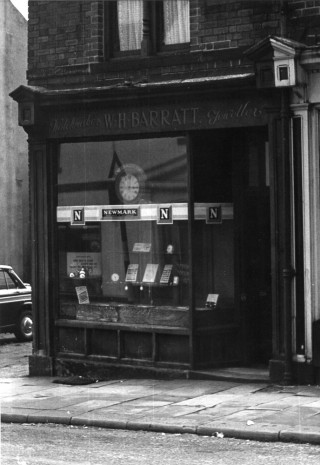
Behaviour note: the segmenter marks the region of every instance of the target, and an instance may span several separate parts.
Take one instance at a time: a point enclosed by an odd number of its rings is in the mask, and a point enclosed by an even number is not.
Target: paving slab
[[[197,397],[192,398],[178,403],[177,405],[179,405],[206,407],[204,408],[211,407],[212,407],[219,404],[230,401],[236,401],[237,397],[237,396],[230,394],[225,394],[218,393],[215,395],[209,395]]]
[[[292,407],[295,405],[301,405],[301,401],[297,403],[294,402],[294,399],[290,398],[288,399],[284,399],[282,402],[278,400],[274,401],[261,403],[246,407],[249,409],[253,409],[258,410],[258,409],[265,410],[263,409],[278,411],[282,411]]]
[[[183,406],[175,404],[171,404],[171,405],[159,408],[154,409],[153,408],[152,413],[155,417],[158,416],[167,417],[165,416],[172,417],[176,417],[189,415],[193,413],[198,412],[202,409],[198,406]],[[147,411],[150,413],[150,409]]]
[[[63,409],[69,408],[82,402],[86,400],[80,397],[64,397],[58,396],[60,397],[53,397],[46,399],[34,399],[28,402],[28,407],[32,408],[36,408],[39,410],[48,410],[46,411],[52,410],[54,411],[59,409]],[[19,401],[15,405],[19,406]],[[25,403],[23,404],[20,405],[26,405]]]
[[[208,382],[204,385],[196,385],[197,381],[192,381],[192,384],[185,386],[178,387],[171,390],[171,395],[175,395],[176,392],[179,395],[183,395],[191,397],[200,397],[208,394],[216,394],[228,390],[232,387],[236,387],[236,384],[229,383],[225,382],[211,382],[213,381]]]
[[[309,413],[302,410],[296,411],[297,410],[292,411],[288,410],[287,412],[275,413],[270,414],[265,420],[269,423],[285,425],[296,428],[303,429],[307,427],[313,427],[317,428],[320,432],[320,415],[313,415]]]
[[[174,403],[172,400],[170,401],[159,400],[154,398],[153,396],[149,396],[147,397],[141,398],[129,401],[126,405],[130,407],[131,406],[145,407],[151,409],[159,408],[162,407],[173,404]]]
[[[20,406],[19,408],[12,406],[3,406],[2,404],[1,409],[1,415],[16,415],[18,414],[25,415],[26,417],[30,414],[36,414],[40,411],[37,409],[21,408]]]
[[[265,422],[265,417],[270,417],[268,416],[275,412],[270,411],[247,409],[233,413],[229,413],[231,414],[226,417],[229,421],[233,422],[234,421],[243,422],[243,424],[245,424],[249,421],[257,422],[257,421],[261,422],[263,419]]]
[[[320,400],[316,400],[314,401],[310,401],[312,402],[308,403],[308,407],[309,405],[310,407],[319,409],[320,412]]]
[[[233,387],[229,387],[224,391],[229,394],[240,395],[245,395],[254,393],[259,392],[266,386],[259,383],[255,383],[257,384],[245,384],[237,385]]]
[[[243,406],[235,406],[231,407],[227,405],[221,404],[223,405],[219,404],[216,406],[211,408],[207,408],[202,410],[197,413],[202,416],[205,415],[211,418],[212,419],[218,418],[222,418],[234,414],[243,410]]]
[[[63,406],[59,406],[58,410],[65,411],[72,414],[72,415],[82,413],[89,412],[94,410],[107,408],[111,406],[115,405],[119,403],[119,400],[114,399],[113,401],[111,400],[92,399],[94,400],[83,401],[85,402],[80,402],[70,406],[71,405]]]
[[[189,399],[189,397],[183,396],[179,396],[177,395],[173,396],[169,393],[164,393],[160,394],[156,394],[151,397],[156,401],[160,401],[168,403],[168,404],[181,402],[185,400]],[[149,397],[145,398],[148,399]]]
[[[9,397],[18,397],[27,396],[28,394],[42,392],[52,392],[56,389],[58,389],[54,386],[50,386],[24,385],[17,385],[10,384],[4,388],[0,385],[0,398]]]

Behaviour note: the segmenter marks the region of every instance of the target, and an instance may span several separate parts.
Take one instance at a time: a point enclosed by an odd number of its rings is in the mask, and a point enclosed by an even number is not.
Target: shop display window
[[[122,141],[61,144],[59,156],[58,193],[58,223],[60,302],[78,300],[79,304],[91,302],[162,306],[187,306],[189,297],[188,215],[187,162],[185,137],[166,138]]]
[[[194,300],[196,310],[226,309],[234,307],[234,229],[232,196],[230,176],[231,158],[226,157],[223,167],[217,159],[216,166],[210,150],[200,145],[204,139],[200,138],[193,177],[195,198],[193,225],[189,219],[189,200],[187,141],[185,137],[160,137],[162,138],[61,144],[59,153],[57,221],[58,225],[59,259],[60,308],[67,302],[113,306],[125,305],[135,307],[145,306],[188,309],[190,305],[190,227],[194,238],[192,246],[194,274]]]

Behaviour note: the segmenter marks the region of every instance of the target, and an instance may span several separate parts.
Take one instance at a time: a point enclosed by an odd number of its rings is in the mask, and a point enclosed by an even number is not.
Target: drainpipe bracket
[[[297,274],[295,269],[291,266],[287,267],[282,270],[282,275],[284,279],[292,279]]]

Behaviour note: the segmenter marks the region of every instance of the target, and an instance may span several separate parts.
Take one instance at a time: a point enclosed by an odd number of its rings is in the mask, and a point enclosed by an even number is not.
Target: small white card
[[[145,253],[150,252],[151,248],[151,243],[134,243],[133,250],[133,252]]]
[[[137,264],[129,264],[128,266],[125,280],[128,282],[135,282],[137,281],[137,277],[139,265]]]
[[[220,294],[208,294],[206,304],[207,307],[216,307],[218,301],[219,295]]]
[[[172,264],[166,264],[164,267],[160,280],[160,284],[168,284],[170,280],[171,275],[173,266]]]
[[[143,282],[148,283],[154,283],[156,278],[157,272],[159,265],[157,264],[147,264],[146,267],[143,278]]]
[[[79,287],[75,287],[78,299],[79,304],[88,304],[90,303],[89,298],[88,291],[86,286],[77,286]]]

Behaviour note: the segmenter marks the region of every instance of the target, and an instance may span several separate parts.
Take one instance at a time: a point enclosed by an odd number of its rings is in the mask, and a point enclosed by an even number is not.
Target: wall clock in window
[[[126,164],[121,167],[116,173],[115,182],[115,190],[118,197],[121,202],[126,203],[138,203],[145,190],[145,183],[146,177],[144,171],[138,166],[134,164]]]

